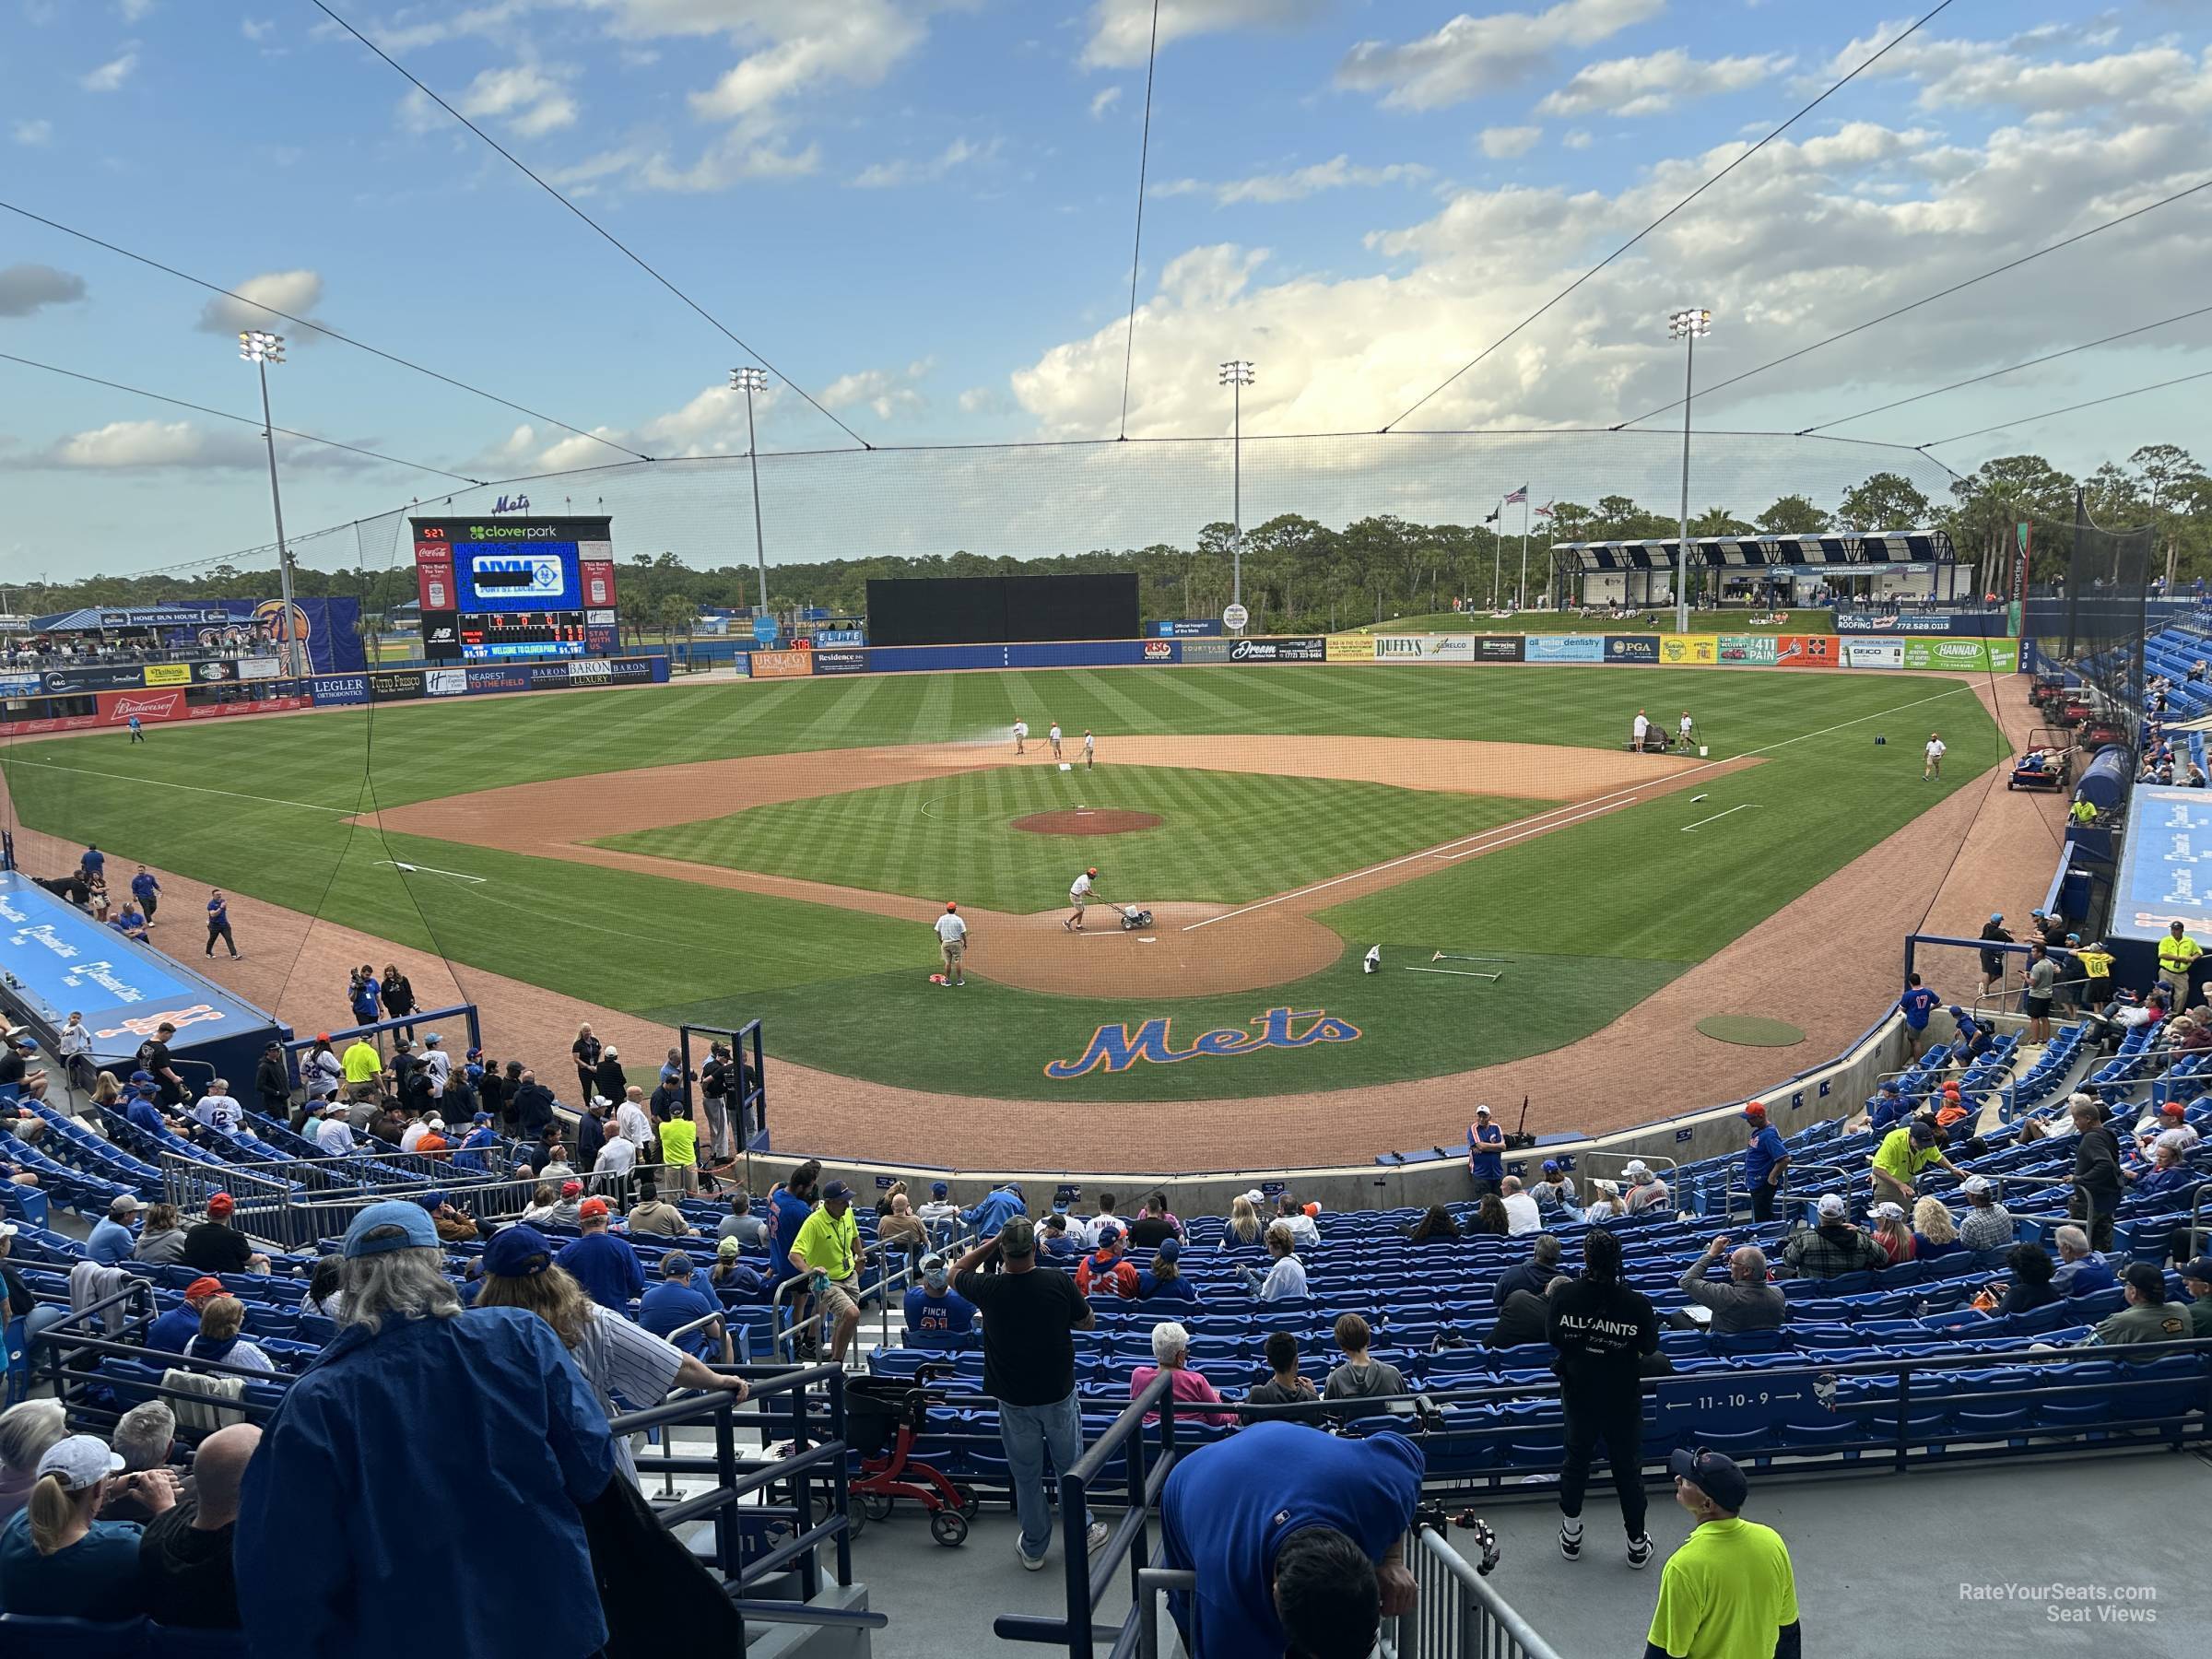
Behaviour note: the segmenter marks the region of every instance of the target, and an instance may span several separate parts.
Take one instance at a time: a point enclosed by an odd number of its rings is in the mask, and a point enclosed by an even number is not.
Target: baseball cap
[[[134,1085],[155,1082],[153,1074],[144,1069],[139,1069],[132,1072],[127,1081]]]
[[[2162,1303],[2166,1299],[2165,1281],[2159,1268],[2145,1261],[2128,1264],[2121,1275],[2124,1283],[2134,1289],[2146,1300]]]
[[[1960,1191],[1971,1196],[1989,1194],[1993,1189],[1989,1181],[1979,1175],[1971,1175],[1961,1184]]]
[[[584,1198],[579,1206],[579,1218],[583,1219],[605,1218],[609,1213],[609,1207],[605,1198],[595,1197]]]
[[[841,1199],[849,1201],[853,1195],[852,1187],[846,1182],[841,1180],[832,1180],[825,1187],[822,1194],[825,1202]]]
[[[1905,1218],[1905,1212],[1901,1206],[1895,1203],[1887,1201],[1875,1206],[1870,1213],[1876,1219],[1900,1220]]]
[[[2201,1255],[2188,1263],[2180,1269],[2181,1276],[2185,1279],[2212,1284],[2212,1255]]]
[[[488,1124],[493,1121],[492,1114],[488,1112],[479,1112],[475,1113],[472,1120],[473,1124]]]
[[[207,1200],[206,1212],[210,1217],[227,1217],[234,1213],[236,1206],[235,1198],[226,1192],[218,1192]]]
[[[1097,1230],[1096,1237],[1099,1245],[1102,1247],[1118,1242],[1122,1237],[1121,1230],[1117,1227],[1109,1224],[1100,1226]]]
[[[119,1206],[135,1211],[142,1206],[142,1202],[135,1194],[125,1193],[117,1195],[111,1203],[111,1209]],[[218,1197],[227,1195],[218,1194]]]
[[[1018,1216],[1008,1218],[997,1235],[1001,1256],[1017,1259],[1033,1256],[1035,1250],[1035,1225],[1026,1217]]]
[[[342,1254],[350,1259],[407,1248],[437,1249],[439,1241],[430,1217],[419,1205],[403,1200],[387,1200],[368,1206],[357,1215],[346,1232]],[[397,1237],[368,1239],[369,1232],[386,1228],[400,1230]]]
[[[933,1197],[940,1199],[947,1197],[949,1193],[949,1186],[947,1182],[941,1181],[934,1182],[931,1188]]]
[[[1818,1213],[1824,1218],[1841,1218],[1847,1214],[1846,1203],[1841,1194],[1830,1193],[1822,1194],[1818,1202]]]
[[[563,1182],[560,1190],[562,1197],[579,1197],[582,1192],[582,1183],[579,1181],[571,1180]]]
[[[196,1303],[225,1293],[225,1288],[219,1278],[212,1275],[206,1275],[194,1279],[182,1290],[183,1300],[188,1303]]]
[[[59,1441],[43,1454],[37,1466],[37,1477],[57,1476],[69,1492],[86,1490],[108,1476],[124,1470],[124,1458],[112,1453],[105,1442],[91,1435],[72,1435]]]
[[[1182,1252],[1182,1245],[1180,1241],[1171,1236],[1162,1240],[1158,1246],[1156,1253],[1159,1259],[1172,1262],[1178,1260]]]
[[[441,1034],[436,1032],[430,1032],[425,1038],[425,1043],[429,1046],[436,1046],[441,1044],[442,1040]]]
[[[1632,1159],[1624,1167],[1624,1174],[1630,1176],[1646,1176],[1651,1173],[1649,1166],[1641,1159]]]
[[[1488,1116],[1491,1114],[1491,1108],[1486,1103],[1478,1103],[1475,1109],[1477,1115],[1482,1116]]]
[[[947,901],[946,905],[946,909],[947,912],[957,912],[958,909],[958,905],[957,901]]]
[[[1542,1167],[1543,1172],[1548,1175],[1558,1175],[1560,1171],[1560,1167],[1557,1161],[1547,1159],[1543,1162]]]
[[[2184,1102],[2171,1100],[2164,1104],[2161,1110],[2163,1114],[2185,1119],[2186,1108]]]
[[[1670,1473],[1694,1484],[1723,1509],[1735,1512],[1742,1508],[1748,1496],[1748,1482],[1738,1465],[1724,1454],[1708,1451],[1678,1448],[1669,1456]]]
[[[1879,1086],[1879,1091],[1883,1093],[1897,1093],[1900,1091],[1900,1085],[1895,1078],[1884,1079]]]
[[[950,1272],[944,1255],[934,1253],[924,1258],[920,1265],[924,1283],[933,1288],[942,1288],[948,1281]]]
[[[660,1271],[665,1277],[689,1277],[695,1269],[688,1254],[680,1251],[672,1251],[664,1255],[659,1265]]]
[[[441,1116],[434,1113],[426,1120],[426,1126],[431,1129],[443,1129],[446,1125]]]
[[[742,1248],[741,1242],[735,1235],[723,1237],[717,1244],[717,1255],[725,1258],[735,1258],[740,1255]]]
[[[1265,1195],[1262,1190],[1257,1187],[1247,1191],[1243,1195],[1246,1202],[1256,1206],[1265,1202]]]
[[[1910,1139],[1912,1144],[1920,1146],[1932,1145],[1937,1140],[1937,1132],[1934,1124],[1916,1119],[1910,1126]]]
[[[482,1259],[485,1273],[503,1277],[535,1277],[547,1271],[552,1264],[552,1248],[548,1240],[534,1227],[519,1223],[498,1231],[485,1246]]]
[[[2004,912],[1992,912],[1989,919],[1991,923],[2000,923],[2005,919]]]
[[[1741,1115],[1747,1120],[1763,1122],[1767,1115],[1766,1110],[1762,1103],[1753,1102],[1746,1107]]]
[[[316,1042],[327,1044],[331,1041],[330,1034],[326,1032],[319,1032],[314,1040]]]
[[[423,1209],[433,1211],[450,1202],[446,1192],[433,1190],[418,1194],[416,1201]]]
[[[1086,873],[1090,876],[1095,877],[1099,872],[1097,866],[1088,866]]]

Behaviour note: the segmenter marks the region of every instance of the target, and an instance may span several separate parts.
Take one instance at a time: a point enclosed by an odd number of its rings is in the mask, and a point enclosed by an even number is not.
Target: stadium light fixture
[[[1692,387],[1696,339],[1709,333],[1712,320],[1711,310],[1687,307],[1669,315],[1669,338],[1686,341],[1686,389],[1683,403],[1683,444],[1680,504],[1676,583],[1677,589],[1677,632],[1688,632],[1688,519]]]
[[[759,368],[747,366],[730,370],[730,388],[745,394],[748,429],[748,455],[750,460],[759,599],[759,615],[769,614],[769,594],[766,574],[758,465],[757,439],[755,435],[753,398],[756,392],[765,392],[769,384],[767,373]]]
[[[1234,536],[1232,547],[1232,603],[1241,606],[1241,559],[1242,544],[1241,519],[1241,394],[1242,389],[1255,382],[1254,365],[1248,359],[1232,359],[1220,362],[1218,383],[1232,388],[1232,526]]]
[[[240,358],[256,366],[264,411],[273,509],[279,560],[281,659],[286,677],[293,679],[300,677],[292,563],[285,537],[266,370],[271,363],[282,364],[286,360],[284,336],[255,329],[239,332]]]

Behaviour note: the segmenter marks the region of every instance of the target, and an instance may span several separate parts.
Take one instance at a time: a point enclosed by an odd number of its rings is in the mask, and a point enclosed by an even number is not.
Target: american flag
[[[1516,503],[1526,504],[1528,500],[1528,486],[1524,485],[1502,498],[1505,505]]]

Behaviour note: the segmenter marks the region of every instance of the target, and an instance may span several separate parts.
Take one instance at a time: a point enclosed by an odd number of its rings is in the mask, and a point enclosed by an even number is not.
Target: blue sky
[[[1113,438],[1120,429],[1130,252],[1151,0],[490,0],[342,12],[876,444]],[[1212,438],[1230,424],[1217,359],[1257,360],[1245,433],[1372,431],[1908,21],[1910,10],[1766,0],[1571,0],[1485,11],[1418,0],[1163,0],[1127,432]],[[742,454],[744,407],[723,388],[736,348],[301,0],[0,0],[0,197],[660,457]],[[2212,26],[2196,5],[1958,4],[1407,423],[1442,428],[1606,426],[1677,396],[1681,359],[1663,335],[1671,304],[1713,306],[1700,379],[1746,370],[1921,294],[2212,175]],[[0,580],[181,564],[268,539],[257,432],[0,362]],[[2212,192],[1698,405],[1700,425],[1785,431],[2204,304]],[[1193,532],[1218,505],[1225,455],[1171,452],[1148,474],[1120,451],[1098,461],[976,456],[766,467],[785,489],[772,556],[960,546],[1043,552]],[[70,237],[0,214],[0,350],[251,416],[256,393],[229,340],[238,307]],[[622,459],[618,453],[280,323],[292,349],[272,382],[279,423],[488,480]],[[1655,488],[1663,445],[1579,441],[1455,452],[1360,443],[1246,453],[1248,510],[1450,512],[1530,477],[1538,497]],[[1848,427],[1841,433],[1914,444],[2212,365],[2212,316]],[[2198,385],[1940,449],[1953,467],[2027,448],[2081,471],[2152,440],[2212,451]],[[618,539],[719,559],[728,515],[750,512],[741,467],[574,486],[618,503]],[[296,532],[359,517],[449,487],[436,477],[286,442],[287,521]],[[1700,500],[1792,481],[1828,495],[1881,459],[1768,445],[1700,486]],[[759,411],[764,453],[851,444],[778,378]]]

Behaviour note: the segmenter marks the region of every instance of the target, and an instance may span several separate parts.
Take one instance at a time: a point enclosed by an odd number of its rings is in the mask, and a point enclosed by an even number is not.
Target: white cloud
[[[992,386],[978,386],[963,390],[957,400],[959,408],[965,414],[1004,414],[1015,407],[1003,389]]]
[[[232,335],[253,328],[280,333],[287,325],[284,318],[275,313],[281,312],[297,317],[310,314],[324,292],[323,277],[311,268],[254,275],[233,286],[241,300],[220,296],[206,302],[195,325],[199,331],[218,335]],[[288,337],[288,346],[304,345],[313,338],[312,333]]]
[[[276,25],[274,18],[259,20],[248,17],[241,18],[241,30],[244,39],[251,42],[258,42],[267,38],[275,30]]]
[[[682,168],[670,160],[665,152],[654,152],[637,168],[636,180],[645,189],[675,193],[705,193],[722,191],[743,181],[798,177],[818,171],[821,161],[818,147],[811,144],[795,152],[774,141],[756,142],[740,133],[733,133],[709,147],[693,165]]]
[[[1547,95],[1536,106],[1538,114],[1559,116],[1597,114],[1628,117],[1662,113],[1673,109],[1677,101],[1743,90],[1785,70],[1793,60],[1783,55],[1741,56],[1704,61],[1695,60],[1680,48],[1669,48],[1645,56],[1617,59],[1585,65],[1563,87]]]
[[[1589,148],[1594,142],[1592,135],[1587,130],[1576,129],[1568,132],[1562,135],[1561,144],[1564,148],[1571,150],[1583,150]]]
[[[1100,119],[1122,99],[1124,89],[1118,86],[1111,86],[1103,88],[1093,97],[1089,105],[1089,115],[1094,120]]]
[[[30,147],[42,147],[50,142],[53,129],[51,122],[44,119],[27,119],[15,122],[11,127],[11,136],[17,144]]]
[[[787,99],[834,83],[864,88],[878,85],[893,67],[921,44],[926,32],[920,19],[888,0],[840,0],[836,6],[817,8],[794,7],[774,27],[760,19],[775,37],[772,43],[747,54],[718,78],[710,89],[689,96],[693,111],[705,119],[730,120],[764,114]]]
[[[119,0],[119,10],[125,22],[135,22],[150,13],[155,7],[156,0]]]
[[[1221,206],[1244,203],[1273,204],[1299,200],[1325,190],[1418,182],[1431,176],[1431,170],[1421,164],[1353,165],[1346,155],[1339,155],[1327,161],[1288,172],[1258,175],[1214,183],[1188,179],[1164,182],[1149,193],[1163,197],[1211,194]]]
[[[75,303],[86,298],[86,285],[82,276],[41,265],[19,264],[0,269],[0,317],[21,317],[30,315],[44,306]]]
[[[1248,29],[1293,27],[1324,13],[1329,0],[1158,0],[1158,44],[1163,49],[1177,39]],[[1095,67],[1127,67],[1146,64],[1153,38],[1154,0],[1096,0],[1091,10],[1091,34],[1083,54],[1084,64]]]
[[[127,51],[82,76],[77,84],[87,92],[102,93],[119,91],[135,69],[139,54],[134,50]]]
[[[934,359],[924,359],[909,363],[903,370],[867,370],[839,376],[822,389],[818,399],[825,407],[834,411],[858,406],[865,406],[883,421],[921,411],[926,405],[918,384],[934,368]]]
[[[265,465],[266,449],[258,432],[244,425],[210,429],[192,421],[130,420],[114,422],[64,436],[41,451],[11,457],[4,464],[8,470],[51,470],[115,472],[177,470],[258,470]],[[279,457],[285,467],[351,472],[378,465],[370,458],[279,436]]]
[[[1785,139],[1424,407],[1412,425],[1439,429],[1606,425],[1665,404],[1678,394],[1679,358],[1653,329],[1653,300],[1694,288],[1721,319],[1699,355],[1701,382],[1768,361],[1863,319],[2168,194],[2202,174],[2202,124],[2180,112],[2136,110],[2116,121],[1997,130],[1978,146],[1936,145],[1926,132],[1862,122],[1795,144]],[[1612,247],[1747,147],[1733,141],[1704,154],[1662,159],[1618,192],[1519,186],[1459,191],[1430,217],[1371,239],[1386,273],[1268,277],[1265,252],[1226,243],[1191,248],[1171,260],[1138,308],[1127,432],[1134,438],[1210,432],[1224,421],[1210,385],[1188,369],[1251,340],[1261,382],[1243,400],[1246,432],[1371,430],[1391,421]],[[1868,383],[1925,385],[2080,339],[2082,317],[2110,312],[2110,253],[2085,248],[1885,326],[1853,347],[1820,351],[1699,406],[1707,420],[1803,426],[1833,415]],[[1111,435],[1119,429],[1126,326],[1119,318],[1042,352],[1011,377],[1014,393],[1045,438]],[[2138,315],[2182,310],[2201,288],[2202,225],[2177,208],[2127,232],[2128,307]],[[1851,433],[1918,442],[1932,429],[1902,416]],[[1904,182],[1900,194],[1858,188]]]
[[[936,156],[922,161],[899,160],[870,165],[850,182],[856,188],[890,188],[939,180],[956,169],[995,157],[1001,145],[995,138],[980,145],[958,137]]]
[[[1505,159],[1523,155],[1535,147],[1542,136],[1542,127],[1535,125],[1484,128],[1478,136],[1478,146],[1485,156],[1493,159]]]
[[[1386,106],[1417,110],[1436,109],[1518,85],[1545,65],[1560,47],[1586,47],[1660,14],[1665,0],[1561,0],[1540,13],[1500,12],[1480,17],[1460,14],[1428,36],[1398,45],[1369,40],[1355,46],[1338,66],[1337,83],[1355,89],[1382,92]]]
[[[534,137],[574,124],[580,108],[567,87],[573,71],[524,64],[480,71],[463,92],[448,100],[462,113],[474,121],[498,120],[519,136]],[[448,118],[420,89],[412,89],[399,101],[399,122],[410,132],[425,134],[439,130]]]

